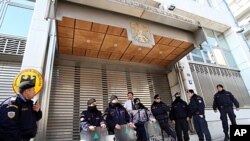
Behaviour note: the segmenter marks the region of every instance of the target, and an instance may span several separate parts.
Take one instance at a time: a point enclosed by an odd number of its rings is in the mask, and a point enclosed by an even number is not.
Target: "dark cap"
[[[97,101],[93,98],[92,98],[87,101],[87,105],[91,105],[93,103]]]
[[[20,83],[19,86],[19,92],[21,93],[25,90],[36,86],[35,85],[32,81],[24,81]]]
[[[154,97],[155,100],[157,98],[160,97],[159,94],[156,94]]]
[[[118,98],[116,95],[112,95],[110,98],[110,102],[111,102],[115,99],[119,99]]]
[[[135,98],[134,101],[135,104],[141,103],[140,99],[139,98]]]
[[[223,85],[222,84],[218,84],[216,87],[218,88],[219,87],[223,88]]]

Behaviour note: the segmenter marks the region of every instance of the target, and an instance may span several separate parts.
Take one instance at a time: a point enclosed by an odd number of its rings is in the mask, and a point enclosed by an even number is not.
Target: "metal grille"
[[[87,105],[86,104],[88,99],[94,97],[97,101],[98,109],[102,111],[105,110],[108,105],[109,100],[110,96],[114,94],[118,96],[120,102],[123,103],[127,100],[127,92],[132,90],[136,97],[140,98],[144,104],[148,107],[150,107],[153,95],[160,94],[164,102],[170,103],[171,95],[169,86],[166,75],[151,74],[130,72],[126,72],[106,70],[85,68],[65,66],[55,66],[53,72],[51,92],[50,102],[49,109],[47,131],[47,140],[56,141],[56,140],[65,141],[79,140],[79,116],[82,111],[86,109]]]
[[[26,43],[26,39],[24,38],[20,38],[14,37],[3,35],[0,34],[0,53],[4,54],[17,55],[23,55],[25,50]]]
[[[73,130],[74,98],[74,67],[66,67],[58,66],[54,68],[53,72],[52,83],[50,100],[48,121],[47,134],[47,140],[56,141],[56,140],[61,141],[68,141],[72,140],[73,136]]]
[[[191,70],[194,81],[197,91],[198,94],[204,97],[205,102],[207,107],[211,107],[213,103],[213,97],[217,90],[216,89],[216,85],[218,84],[222,84],[226,90],[230,91],[236,98],[239,102],[241,107],[242,106],[250,106],[250,97],[248,93],[247,89],[240,75],[239,71],[231,70],[227,69],[208,66],[198,64],[194,64],[190,63],[190,68],[196,68]]]
[[[15,76],[19,73],[21,64],[17,62],[1,62],[0,60],[0,103],[7,98],[14,95],[14,92],[12,88],[12,83]]]

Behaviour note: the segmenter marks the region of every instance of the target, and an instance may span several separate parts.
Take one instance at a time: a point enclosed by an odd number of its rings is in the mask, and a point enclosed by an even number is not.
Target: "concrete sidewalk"
[[[192,134],[194,135],[189,135],[190,139],[190,141],[199,141],[198,138],[197,134]],[[212,136],[212,141],[224,141],[224,135],[221,135],[221,136],[214,138]],[[167,138],[164,138],[164,141],[171,141]]]

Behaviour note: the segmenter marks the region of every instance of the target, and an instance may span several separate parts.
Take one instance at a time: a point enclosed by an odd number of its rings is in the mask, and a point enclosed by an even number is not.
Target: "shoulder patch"
[[[202,100],[198,100],[199,103],[202,103]]]
[[[15,112],[13,111],[9,111],[7,114],[10,119],[13,119],[15,116]]]

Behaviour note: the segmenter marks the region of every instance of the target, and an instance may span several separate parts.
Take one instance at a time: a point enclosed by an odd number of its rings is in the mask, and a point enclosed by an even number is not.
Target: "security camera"
[[[244,30],[244,28],[242,27],[237,27],[236,29],[235,27],[235,32],[238,33],[242,33]]]

